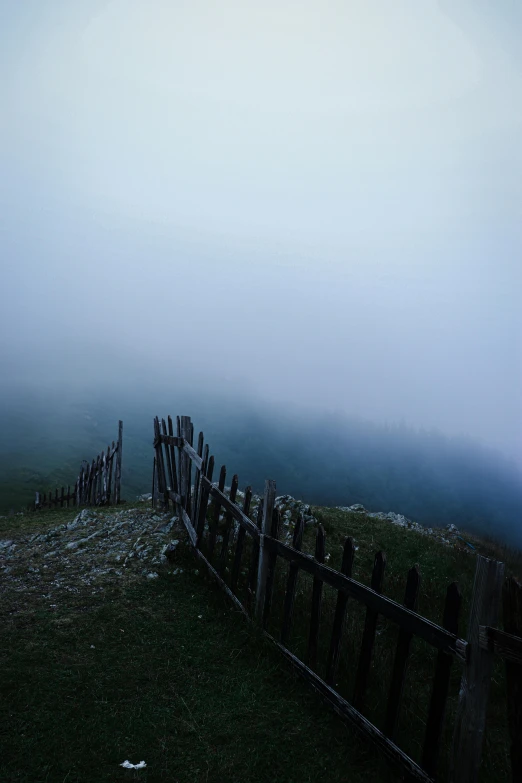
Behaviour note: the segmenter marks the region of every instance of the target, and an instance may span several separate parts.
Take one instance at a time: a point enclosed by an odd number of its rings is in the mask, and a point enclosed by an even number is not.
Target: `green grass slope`
[[[0,756],[0,779],[10,783],[112,781],[131,778],[151,781],[304,783],[326,779],[330,781],[390,781],[396,779],[368,744],[360,741],[292,674],[283,660],[229,605],[192,556],[188,546],[180,546],[176,564],[184,573],[173,576],[165,567],[158,580],[132,579],[107,584],[103,593],[70,593],[53,607],[45,599],[22,593],[0,599],[3,640],[0,650],[3,752]],[[447,584],[457,579],[463,596],[461,635],[465,635],[476,558],[469,549],[444,546],[435,540],[382,521],[329,508],[314,508],[314,513],[326,530],[329,565],[339,569],[342,543],[349,534],[357,545],[354,578],[368,585],[375,552],[381,549],[387,554],[384,594],[402,602],[407,570],[418,563],[422,578],[418,612],[440,623]],[[399,744],[416,760],[420,756],[435,662],[434,651],[420,640],[413,640],[398,737]],[[499,660],[493,679],[480,781],[509,780],[509,747],[506,719],[504,670]],[[364,713],[382,727],[398,630],[381,617]],[[349,601],[337,687],[341,694],[351,699],[364,619],[364,608]],[[0,537],[7,538],[52,527],[73,517],[74,510],[0,519]],[[307,642],[311,579],[300,574],[290,648],[302,657]],[[335,594],[325,586],[318,671],[322,672],[327,654]],[[445,774],[460,673],[454,664],[441,763],[441,780]],[[520,554],[473,539],[479,553],[504,558],[509,573],[522,573]],[[278,635],[287,570],[282,565],[276,576],[277,584],[269,630]],[[135,773],[118,767],[127,758],[135,763],[144,758],[148,768]],[[307,527],[303,549],[313,552],[315,528]]]

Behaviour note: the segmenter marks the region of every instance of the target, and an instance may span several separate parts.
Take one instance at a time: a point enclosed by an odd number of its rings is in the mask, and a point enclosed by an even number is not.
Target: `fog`
[[[138,388],[201,385],[262,405],[351,415],[471,436],[521,463],[520,440],[522,433],[522,49],[522,11],[514,2],[386,0],[230,2],[154,0],[37,0],[14,3],[0,0],[0,180],[2,283],[0,355],[4,385]]]

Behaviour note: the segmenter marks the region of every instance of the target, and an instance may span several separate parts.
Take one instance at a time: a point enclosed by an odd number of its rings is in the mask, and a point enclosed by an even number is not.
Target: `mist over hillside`
[[[169,3],[156,0],[92,0],[88,3],[3,3],[0,28],[0,58],[9,77],[0,83],[4,123],[0,127],[2,298],[0,313],[0,507],[5,510],[31,502],[35,490],[74,483],[80,462],[99,453],[116,435],[118,418],[124,421],[124,490],[129,499],[151,487],[153,416],[189,414],[207,438],[218,462],[260,491],[266,476],[275,478],[280,489],[317,504],[362,503],[372,510],[395,510],[431,526],[452,523],[521,544],[522,335],[520,206],[522,202],[521,103],[512,99],[522,92],[521,13],[516,8],[469,0],[327,3]]]
[[[116,437],[118,418],[124,420],[123,473],[123,496],[131,501],[140,492],[150,491],[152,472],[152,418],[190,414],[197,432],[202,429],[219,466],[226,463],[229,478],[237,471],[241,486],[249,484],[261,492],[265,478],[275,478],[280,493],[289,493],[316,505],[348,505],[360,502],[372,511],[396,511],[426,525],[440,526],[450,524],[522,547],[522,482],[519,468],[504,456],[469,439],[445,436],[436,431],[418,430],[402,425],[385,425],[340,415],[296,412],[282,406],[271,406],[223,393],[211,396],[179,384],[163,391],[130,385],[118,394],[70,387],[34,390],[26,386],[2,389],[0,403],[1,446],[0,451],[0,513],[15,509],[34,500],[34,492],[74,483],[82,459],[91,459]]]

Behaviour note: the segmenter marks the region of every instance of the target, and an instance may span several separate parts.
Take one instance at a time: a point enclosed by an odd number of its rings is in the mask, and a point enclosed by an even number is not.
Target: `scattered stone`
[[[431,527],[426,527],[405,517],[404,515],[393,512],[369,512],[360,504],[356,504],[348,507],[344,506],[337,506],[338,510],[349,512],[357,512],[364,513],[370,518],[384,521],[388,521],[393,524],[413,531],[422,535],[433,537],[445,545],[455,545],[456,539],[460,538],[458,529],[452,524],[447,525],[445,529],[447,536],[443,535],[442,530],[438,530]],[[447,537],[449,535],[452,537],[450,541]]]
[[[172,560],[176,551],[177,547],[179,544],[179,540],[173,540],[166,545],[161,552],[161,556],[168,560]]]

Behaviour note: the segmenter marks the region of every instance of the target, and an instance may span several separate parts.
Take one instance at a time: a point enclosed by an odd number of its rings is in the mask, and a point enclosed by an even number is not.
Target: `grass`
[[[165,570],[156,581],[125,581],[109,584],[103,595],[69,595],[55,608],[27,597],[14,604],[1,598],[3,642],[0,652],[6,749],[0,756],[0,779],[12,783],[141,780],[156,781],[217,781],[302,783],[325,779],[332,781],[393,781],[395,774],[294,676],[276,651],[230,607],[213,583],[209,583],[188,549],[180,548],[177,555],[184,572],[174,577]],[[329,565],[339,569],[344,538],[351,534],[357,546],[353,577],[368,585],[375,552],[383,548],[387,556],[384,594],[402,602],[408,568],[418,563],[422,577],[418,611],[438,624],[441,620],[446,587],[457,579],[463,596],[460,635],[465,636],[476,559],[467,547],[445,547],[432,538],[363,515],[316,507],[314,513],[326,529]],[[397,744],[419,761],[435,662],[435,651],[417,638],[412,645]],[[503,664],[498,660],[492,684],[481,774],[482,783],[510,779]],[[396,626],[380,618],[364,714],[382,728],[397,636]],[[364,607],[349,601],[337,690],[351,701],[365,612]],[[300,573],[290,649],[303,658],[306,650],[312,578]],[[0,538],[54,527],[74,516],[74,510],[0,519]],[[459,666],[454,664],[440,771],[442,781],[445,777],[460,678]],[[318,672],[323,675],[336,593],[325,585]],[[509,573],[521,574],[521,553],[499,548],[498,544],[468,538],[482,555],[502,557]],[[278,637],[287,567],[279,560],[269,631]],[[148,768],[135,773],[118,767],[127,758],[134,762],[145,759]],[[314,552],[314,528],[307,527],[303,549]],[[244,591],[250,551],[246,545],[240,589]]]
[[[445,546],[435,539],[362,514],[354,514],[327,508],[314,508],[314,514],[322,524],[327,535],[326,551],[331,555],[328,565],[340,569],[343,542],[347,536],[353,536],[357,548],[352,577],[365,584],[370,583],[375,553],[383,549],[387,559],[383,593],[402,604],[408,571],[415,563],[420,567],[421,579],[418,608],[419,613],[436,623],[441,624],[446,591],[450,582],[457,581],[462,595],[459,634],[465,638],[475,569],[475,555],[463,544],[456,547]],[[434,649],[419,639],[413,639],[398,732],[398,745],[419,763],[421,756],[436,656]],[[510,779],[509,744],[506,711],[505,673],[502,661],[497,658],[491,689],[480,781],[497,781]],[[384,718],[398,632],[397,625],[379,617],[375,649],[364,713],[378,728],[384,729]],[[365,614],[365,608],[352,601],[349,604],[336,689],[348,700],[352,698]],[[290,647],[302,659],[306,652],[312,581],[310,576],[300,573],[295,608],[294,631]],[[452,737],[453,719],[457,703],[461,670],[454,663],[440,764],[440,777],[445,780]],[[324,676],[336,596],[335,590],[324,586],[318,673]],[[476,551],[485,556],[504,559],[507,574],[521,575],[522,553],[468,536]],[[279,561],[277,580],[270,630],[277,635],[282,615],[282,598],[288,568]],[[315,530],[307,527],[302,548],[310,553],[314,552]]]
[[[326,551],[330,556],[327,565],[340,570],[343,544],[347,536],[353,537],[357,548],[352,577],[365,584],[370,584],[375,553],[382,549],[386,555],[384,594],[402,604],[408,571],[415,563],[420,567],[421,579],[418,607],[419,613],[436,623],[441,624],[447,586],[457,580],[462,596],[459,635],[465,638],[476,563],[475,552],[505,561],[507,575],[522,573],[522,554],[493,542],[467,536],[475,551],[460,541],[457,546],[445,546],[434,538],[361,514],[317,507],[312,511],[326,531]],[[419,763],[421,758],[437,651],[420,639],[413,639],[401,710],[397,739],[399,746]],[[510,771],[504,664],[497,657],[491,689],[480,781],[509,780]],[[384,720],[398,635],[398,626],[379,616],[369,684],[363,714],[384,731]],[[365,608],[353,601],[349,601],[336,689],[347,701],[352,701],[365,617]],[[295,601],[293,629],[289,647],[301,660],[306,660],[312,588],[312,577],[300,571]],[[460,666],[454,663],[439,766],[440,780],[446,779],[461,672]],[[317,673],[324,678],[337,593],[325,584],[323,591],[321,626]],[[277,559],[274,595],[268,629],[277,639],[281,629],[288,565]],[[313,554],[315,546],[315,527],[306,527],[302,550]],[[242,600],[247,594],[243,585]]]
[[[78,783],[127,780],[168,781],[183,783],[261,782],[304,783],[325,779],[332,781],[357,781],[396,779],[366,744],[361,742],[292,674],[275,650],[243,622],[197,568],[191,553],[180,547],[176,565],[185,570],[176,576],[164,571],[157,580],[132,579],[109,583],[102,594],[65,594],[56,607],[32,594],[1,595],[0,608],[3,633],[0,651],[2,720],[1,729],[0,779],[5,783]],[[53,512],[3,520],[2,536],[17,532],[7,525],[23,525],[24,533],[66,522],[74,511]],[[148,767],[137,772],[119,767],[126,758],[135,763],[144,759]]]

